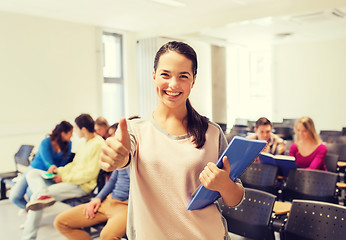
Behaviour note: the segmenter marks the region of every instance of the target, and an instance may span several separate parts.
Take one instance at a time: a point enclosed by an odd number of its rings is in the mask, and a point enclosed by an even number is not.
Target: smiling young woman
[[[197,67],[197,57],[195,51],[187,44],[180,42],[169,42],[161,47],[157,53],[154,62],[153,79],[158,97],[158,104],[150,119],[139,119],[128,121],[129,127],[124,119],[120,120],[118,130],[114,138],[107,139],[101,158],[101,165],[104,170],[109,171],[129,165],[131,178],[127,230],[127,236],[132,239],[228,239],[227,225],[222,216],[216,203],[199,210],[189,211],[186,208],[194,191],[201,183],[208,189],[219,191],[225,203],[230,206],[235,206],[241,202],[245,192],[239,180],[233,182],[229,177],[230,166],[226,156],[223,160],[224,164],[224,169],[219,169],[215,164],[219,157],[227,146],[227,142],[222,130],[219,126],[198,113],[191,105],[188,97],[196,81]]]

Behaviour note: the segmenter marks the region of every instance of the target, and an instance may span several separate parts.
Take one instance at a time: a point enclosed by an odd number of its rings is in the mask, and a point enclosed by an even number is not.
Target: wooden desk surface
[[[285,202],[275,201],[274,205],[273,210],[277,215],[281,215],[289,213],[291,208],[292,204],[288,202]]]
[[[337,187],[342,188],[346,188],[346,183],[338,182],[337,181],[337,185],[336,183]]]

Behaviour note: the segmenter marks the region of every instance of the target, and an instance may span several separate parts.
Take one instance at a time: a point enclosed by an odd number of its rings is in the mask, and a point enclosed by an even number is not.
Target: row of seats
[[[342,234],[345,234],[344,223],[346,219],[345,194],[345,183],[340,183],[340,177],[339,173],[326,171],[302,169],[291,169],[287,178],[284,179],[277,175],[278,167],[276,166],[259,163],[252,163],[240,177],[246,190],[246,198],[242,205],[235,209],[230,208],[226,206],[219,200],[223,214],[229,223],[230,228],[230,232],[243,236],[256,239],[273,239],[274,230],[280,233],[280,239],[343,239]],[[278,202],[283,203],[292,203],[289,214],[276,214],[273,208]],[[338,156],[334,159],[334,165],[338,159]]]
[[[277,196],[278,200],[285,201],[291,201],[294,199],[303,199],[323,201],[332,203],[343,204],[339,198],[341,198],[341,193],[342,189],[338,187],[339,175],[336,173],[317,170],[299,169],[291,169],[288,175],[287,179],[280,178],[277,174],[278,170],[277,166],[259,163],[252,163],[240,177],[244,186],[244,187],[253,188],[273,194]]]
[[[227,132],[227,124],[223,123],[218,123],[224,131],[228,140],[231,140],[235,136],[241,136],[245,137],[249,134],[254,132],[255,121],[244,120],[241,122],[233,125],[229,132]],[[294,129],[295,119],[285,119],[281,122],[272,122],[273,128],[273,132],[279,136],[283,139],[288,141],[292,141],[294,137]],[[341,131],[335,130],[320,130],[320,136],[323,142],[328,143],[346,143],[346,127],[343,127]]]
[[[346,127],[344,127],[341,131],[333,130],[321,130],[320,132],[320,136],[322,140],[323,141],[327,143],[336,143],[334,142],[342,143],[346,143],[345,141],[346,139]]]
[[[275,236],[274,231],[279,231],[281,240],[294,240],[298,239],[303,240],[312,239],[316,240],[335,239],[344,239],[346,235],[345,221],[346,213],[346,207],[321,201],[299,200],[293,200],[289,214],[279,225],[276,223],[277,219],[275,215],[275,204],[276,196],[259,190],[249,188],[245,188],[245,198],[241,205],[235,208],[231,208],[224,204],[221,198],[218,200],[222,213],[226,220],[229,228],[229,232],[252,239],[265,239],[274,240]]]

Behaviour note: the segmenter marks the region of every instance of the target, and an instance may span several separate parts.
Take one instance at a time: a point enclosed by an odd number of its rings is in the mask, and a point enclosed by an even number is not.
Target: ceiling
[[[94,25],[115,30],[136,32],[139,38],[158,36],[194,38],[221,44],[230,43],[244,44],[254,42],[279,43],[291,41],[307,41],[330,38],[346,38],[346,0],[218,0],[214,1],[206,0],[81,0],[0,0],[0,11],[10,12]]]

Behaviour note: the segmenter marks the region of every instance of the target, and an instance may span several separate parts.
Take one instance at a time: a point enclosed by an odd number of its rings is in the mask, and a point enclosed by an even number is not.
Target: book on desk
[[[267,142],[266,141],[250,139],[242,137],[235,136],[226,148],[225,150],[219,158],[216,164],[219,169],[223,168],[223,163],[222,161],[224,156],[227,156],[229,162],[231,167],[231,171],[229,176],[232,181],[239,177],[258,155],[262,149],[266,146]],[[217,200],[221,196],[219,192],[210,190],[206,188],[202,185],[200,185],[195,192],[192,197],[192,198],[187,207],[187,210],[194,210],[201,209],[211,204]]]
[[[265,153],[263,152],[259,154],[259,159],[261,163],[273,165],[278,166],[278,175],[280,176],[287,177],[290,170],[291,169],[296,169],[297,167],[295,160],[295,157],[291,156],[283,155],[274,155],[269,153]]]

